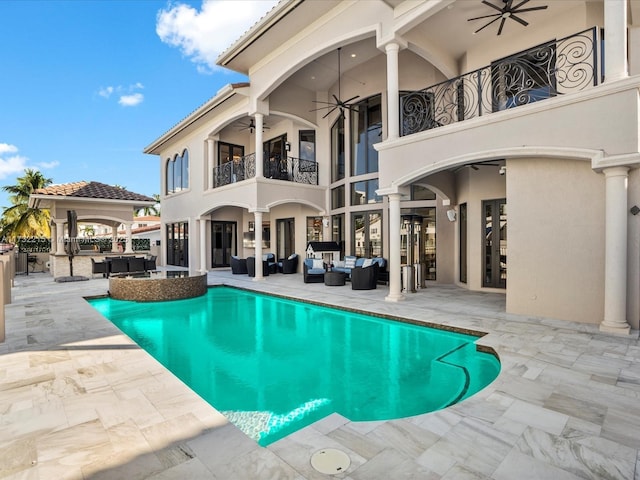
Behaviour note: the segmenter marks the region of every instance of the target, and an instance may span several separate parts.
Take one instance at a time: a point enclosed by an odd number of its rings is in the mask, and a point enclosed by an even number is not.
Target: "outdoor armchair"
[[[365,290],[376,289],[378,278],[379,267],[377,263],[373,263],[369,266],[355,267],[351,270],[351,280],[352,290]]]
[[[280,272],[284,274],[292,274],[297,273],[299,256],[295,253],[287,258],[280,259],[278,262],[278,267]]]
[[[256,261],[255,257],[248,257],[246,260],[247,272],[249,277],[255,277],[256,265]],[[269,269],[268,262],[263,260],[262,262],[262,267],[263,277],[269,276]]]
[[[247,259],[242,259],[236,256],[231,256],[231,268],[232,274],[248,274],[247,265]]]

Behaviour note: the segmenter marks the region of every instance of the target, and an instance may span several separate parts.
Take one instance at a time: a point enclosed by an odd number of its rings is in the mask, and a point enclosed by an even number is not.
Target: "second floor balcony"
[[[311,185],[318,185],[318,165],[316,161],[306,160],[289,156],[284,157],[277,155],[263,159],[263,176],[265,178]],[[255,153],[251,153],[220,165],[213,169],[213,187],[216,188],[256,177],[256,157]]]
[[[401,135],[408,135],[558,96],[578,92],[597,85],[600,77],[598,67],[598,31],[595,27],[559,40],[554,40],[496,61],[490,65],[418,91],[404,93],[401,97]]]

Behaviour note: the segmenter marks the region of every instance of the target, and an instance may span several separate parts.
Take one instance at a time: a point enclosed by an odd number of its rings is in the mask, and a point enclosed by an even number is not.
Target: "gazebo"
[[[65,230],[64,226],[67,222],[67,212],[73,210],[76,214],[78,222],[103,224],[112,227],[112,253],[133,255],[131,227],[134,221],[134,212],[142,208],[155,205],[157,201],[150,197],[132,192],[125,189],[93,181],[89,182],[82,181],[66,184],[52,185],[45,188],[35,190],[29,197],[29,207],[49,210],[51,218],[51,234],[50,271],[54,277],[69,275],[69,259],[64,247],[65,243]],[[109,255],[98,252],[83,252],[77,258],[73,268],[83,275],[91,275],[91,259],[100,260]],[[125,224],[126,234],[126,243],[122,252],[119,251],[117,243],[117,229],[120,224]]]

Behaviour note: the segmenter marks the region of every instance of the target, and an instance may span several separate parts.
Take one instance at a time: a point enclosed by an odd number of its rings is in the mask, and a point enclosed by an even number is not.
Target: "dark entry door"
[[[211,263],[211,267],[225,267],[230,265],[230,258],[236,251],[236,222],[216,222],[211,222],[211,242],[212,248]]]
[[[484,266],[483,287],[506,288],[507,274],[507,208],[506,199],[497,199],[483,202],[484,244]]]
[[[276,248],[277,250],[276,254],[278,259],[282,258],[286,258],[295,252],[295,222],[294,218],[289,218],[285,219],[277,219],[277,244]]]

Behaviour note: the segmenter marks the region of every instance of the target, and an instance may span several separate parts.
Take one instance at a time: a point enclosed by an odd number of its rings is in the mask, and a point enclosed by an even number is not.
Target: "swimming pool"
[[[494,380],[501,366],[494,354],[478,352],[475,343],[477,336],[440,330],[228,287],[213,287],[203,296],[186,300],[140,303],[102,298],[88,300],[95,308],[233,423],[263,447],[336,411],[352,421],[384,420],[407,417],[444,408],[471,396]]]

